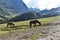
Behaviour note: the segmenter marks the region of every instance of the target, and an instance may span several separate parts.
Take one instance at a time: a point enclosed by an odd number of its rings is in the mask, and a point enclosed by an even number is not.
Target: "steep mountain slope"
[[[0,3],[0,5],[4,6],[6,8],[14,11],[15,12],[20,12],[18,13],[25,12],[28,10],[28,9],[24,2],[21,0],[1,0]]]
[[[21,15],[15,17],[8,21],[22,21],[26,20],[35,19],[41,17],[40,14],[36,13],[38,12],[31,11],[26,13],[25,13]]]
[[[28,11],[28,8],[22,0],[0,0],[0,15],[4,17],[7,17],[9,19],[16,16],[16,15],[21,14]],[[0,18],[2,18],[1,16]]]

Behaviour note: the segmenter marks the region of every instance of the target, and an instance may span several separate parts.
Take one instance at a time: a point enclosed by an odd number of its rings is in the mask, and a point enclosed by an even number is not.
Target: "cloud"
[[[30,7],[36,8],[34,7],[41,9],[42,10],[47,8],[48,9],[59,7],[60,7],[60,0],[23,0],[29,8]]]

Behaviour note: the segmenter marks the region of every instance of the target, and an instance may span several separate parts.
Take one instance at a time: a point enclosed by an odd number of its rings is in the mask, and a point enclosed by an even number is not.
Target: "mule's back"
[[[15,25],[11,22],[6,23],[9,25]]]
[[[33,20],[29,22],[33,23],[37,23],[39,21],[37,20]]]

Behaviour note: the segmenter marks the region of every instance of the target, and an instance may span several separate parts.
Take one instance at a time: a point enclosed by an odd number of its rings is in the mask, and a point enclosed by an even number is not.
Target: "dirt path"
[[[60,20],[58,20],[54,22],[53,21],[52,25],[50,25],[52,28],[51,27],[49,33],[45,35],[46,37],[39,38],[36,40],[60,40]]]

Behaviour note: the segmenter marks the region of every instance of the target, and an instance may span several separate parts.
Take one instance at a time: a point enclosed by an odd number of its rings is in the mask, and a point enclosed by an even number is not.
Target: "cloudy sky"
[[[53,8],[60,7],[60,0],[23,0],[24,3],[30,8],[30,7],[35,8],[39,8],[40,10],[49,9]]]

